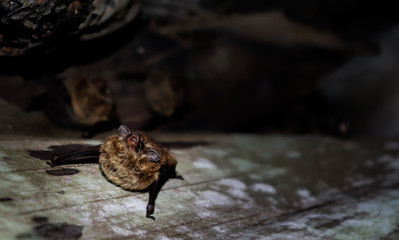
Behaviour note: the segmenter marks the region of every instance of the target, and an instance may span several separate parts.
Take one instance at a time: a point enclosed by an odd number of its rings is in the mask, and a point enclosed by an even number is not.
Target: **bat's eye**
[[[144,143],[141,141],[139,142],[138,143],[138,149],[143,150],[145,147]]]
[[[147,157],[149,162],[160,162],[160,157],[158,153],[153,149],[149,149],[148,154],[147,152]]]

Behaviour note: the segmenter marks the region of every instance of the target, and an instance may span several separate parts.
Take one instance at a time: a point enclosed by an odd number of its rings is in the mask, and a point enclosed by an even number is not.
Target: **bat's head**
[[[158,146],[154,141],[145,135],[141,132],[137,131],[133,133],[130,130],[130,129],[123,125],[121,125],[118,130],[118,135],[125,141],[127,148],[131,151],[133,151],[140,155],[145,154],[146,154],[147,158],[149,162],[160,162],[161,160],[161,156],[160,154],[165,151],[162,147]]]
[[[128,147],[132,149],[136,149],[139,147],[140,141],[141,140],[140,137],[137,132],[133,133],[131,133],[130,129],[123,125],[121,125],[118,130],[118,134],[126,143]]]

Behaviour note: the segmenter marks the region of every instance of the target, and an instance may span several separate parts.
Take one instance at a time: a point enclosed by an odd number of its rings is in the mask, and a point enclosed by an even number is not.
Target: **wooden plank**
[[[99,142],[74,139],[54,139],[0,135],[0,235],[2,239],[26,239],[39,237],[53,239],[59,236],[86,239],[192,239],[222,239],[229,238],[250,239],[254,238],[273,239],[373,239],[384,237],[394,237],[399,219],[399,188],[399,162],[397,158],[399,148],[397,143],[353,142],[310,136],[290,136],[177,134],[179,135],[159,135],[155,138],[170,144],[172,153],[179,161],[177,170],[185,177],[185,181],[171,180],[166,183],[156,202],[155,221],[145,218],[145,209],[149,194],[125,191],[107,181],[102,175],[98,165],[94,164],[70,165],[51,168],[44,161],[29,156],[27,150],[42,150],[53,144],[83,143],[96,144]],[[45,170],[63,168],[78,169],[78,174],[58,176],[48,174]]]

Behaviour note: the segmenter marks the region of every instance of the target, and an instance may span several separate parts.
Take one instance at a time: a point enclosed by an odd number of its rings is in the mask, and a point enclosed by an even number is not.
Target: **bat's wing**
[[[57,154],[51,159],[50,160],[49,164],[52,166],[63,165],[61,164],[91,159],[97,159],[98,162],[98,160],[100,152],[100,149],[101,145],[95,145],[97,146],[84,147],[84,148],[62,154]]]
[[[101,145],[92,146],[88,145],[72,144],[68,144],[70,145],[50,146],[49,150],[41,151],[29,151],[30,155],[37,158],[44,160],[48,160],[48,164],[52,166],[60,165],[70,163],[79,163],[98,162],[99,154],[100,149]]]

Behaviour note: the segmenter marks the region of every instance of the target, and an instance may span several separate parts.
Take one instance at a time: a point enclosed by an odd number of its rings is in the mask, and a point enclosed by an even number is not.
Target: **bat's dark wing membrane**
[[[69,163],[79,161],[91,159],[97,159],[98,162],[98,160],[100,152],[100,149],[101,145],[97,145],[95,146],[85,147],[72,152],[69,152],[64,154],[56,155],[51,159],[50,159],[49,165],[54,166],[61,165],[65,163]]]
[[[99,154],[100,149],[101,145],[92,146],[88,145],[70,144],[69,145],[51,146],[50,145],[49,150],[41,151],[29,151],[29,154],[34,157],[44,160],[48,160],[48,165],[54,166],[71,163],[79,163],[98,162]]]

